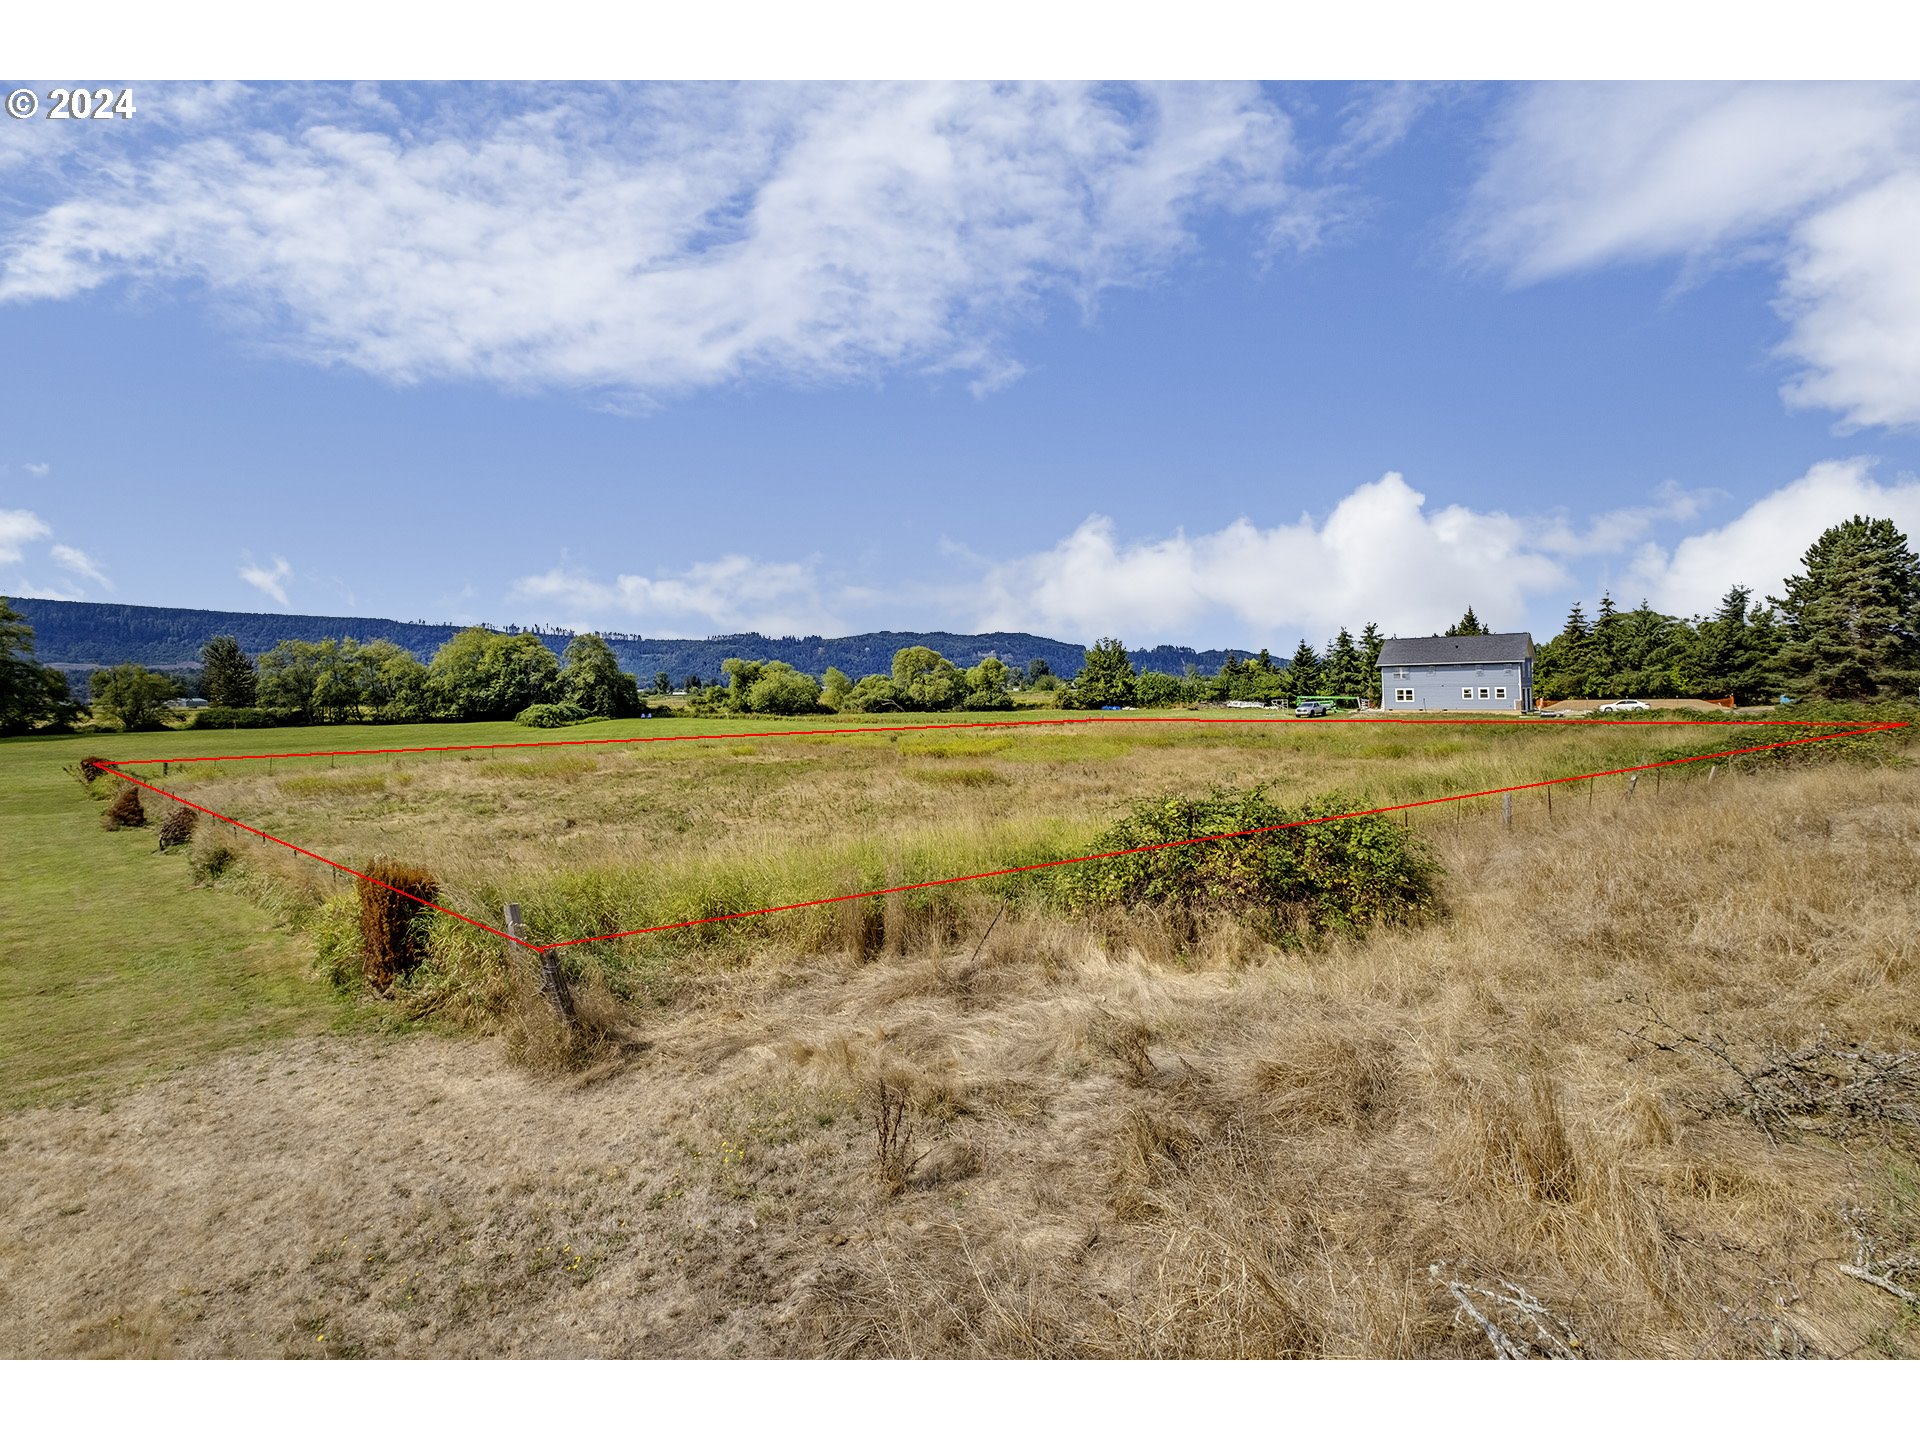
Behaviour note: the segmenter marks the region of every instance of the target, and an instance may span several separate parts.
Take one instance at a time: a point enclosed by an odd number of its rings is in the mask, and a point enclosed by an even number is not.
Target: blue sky
[[[659,635],[1013,627],[1069,638],[1286,648],[1372,619],[1401,634],[1439,629],[1471,602],[1489,623],[1550,634],[1574,597],[1699,612],[1735,582],[1773,591],[1820,528],[1863,509],[1920,531],[1920,87],[1867,85],[1689,86],[256,86],[141,85],[135,119],[80,127],[0,120],[0,565],[0,592],[229,608],[599,626]]]

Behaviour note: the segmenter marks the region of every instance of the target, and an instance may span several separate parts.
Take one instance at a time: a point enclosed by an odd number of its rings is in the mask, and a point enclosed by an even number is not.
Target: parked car
[[[1295,712],[1297,718],[1311,718],[1324,717],[1330,713],[1330,708],[1322,702],[1310,701],[1297,705]]]
[[[1626,699],[1606,704],[1598,707],[1600,713],[1615,713],[1639,711],[1646,711],[1651,708],[1647,703],[1633,699]]]

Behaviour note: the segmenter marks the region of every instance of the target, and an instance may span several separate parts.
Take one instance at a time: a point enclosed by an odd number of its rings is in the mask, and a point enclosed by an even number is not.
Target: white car
[[[1599,713],[1618,713],[1623,712],[1646,711],[1652,708],[1644,702],[1633,699],[1626,699],[1603,705],[1598,707]]]

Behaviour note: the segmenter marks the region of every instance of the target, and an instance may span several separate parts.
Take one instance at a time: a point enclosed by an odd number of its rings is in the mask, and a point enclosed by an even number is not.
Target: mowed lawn
[[[354,1009],[308,975],[308,946],[260,905],[233,891],[193,887],[182,853],[158,854],[152,828],[106,833],[100,826],[101,804],[62,768],[84,755],[189,737],[86,737],[0,740],[0,810],[5,816],[7,873],[0,900],[0,1107],[93,1097],[220,1050],[350,1024]]]

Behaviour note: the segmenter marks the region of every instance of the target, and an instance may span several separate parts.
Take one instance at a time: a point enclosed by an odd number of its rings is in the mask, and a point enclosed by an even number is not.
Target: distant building
[[[1528,632],[1504,634],[1391,638],[1383,642],[1378,661],[1383,711],[1478,710],[1517,711],[1532,709],[1534,644]]]

